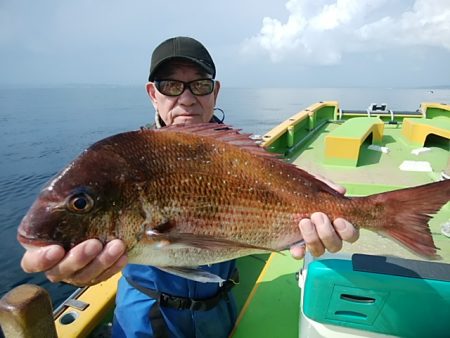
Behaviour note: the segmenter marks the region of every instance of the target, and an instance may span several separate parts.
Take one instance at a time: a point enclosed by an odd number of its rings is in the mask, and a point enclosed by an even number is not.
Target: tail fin
[[[379,233],[387,235],[398,241],[416,253],[430,259],[438,259],[439,257],[436,252],[437,248],[434,243],[430,230],[428,226],[428,221],[432,218],[430,215],[437,213],[443,205],[450,201],[450,180],[446,180],[420,186],[393,191],[369,196],[370,203],[382,207],[383,211],[383,220],[379,220],[377,227],[372,229]]]

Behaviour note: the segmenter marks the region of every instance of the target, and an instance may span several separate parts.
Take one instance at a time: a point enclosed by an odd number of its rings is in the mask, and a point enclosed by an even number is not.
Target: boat
[[[246,256],[237,260],[241,276],[241,283],[233,289],[240,313],[231,337],[429,337],[450,337],[450,229],[450,203],[446,203],[429,223],[433,237],[442,259],[438,261],[430,261],[417,256],[391,240],[361,229],[360,239],[354,244],[345,243],[340,252],[315,258],[308,254],[302,261],[293,260],[290,255],[277,253]],[[372,103],[364,110],[345,110],[335,101],[325,101],[313,104],[282,122],[259,139],[263,147],[311,173],[318,174],[345,187],[349,196],[361,196],[448,179],[450,175],[450,104],[422,102],[416,111],[393,111],[385,104]],[[113,312],[117,281],[121,276],[118,274],[98,285],[79,289],[53,312],[54,333],[59,337],[98,337],[107,335]]]

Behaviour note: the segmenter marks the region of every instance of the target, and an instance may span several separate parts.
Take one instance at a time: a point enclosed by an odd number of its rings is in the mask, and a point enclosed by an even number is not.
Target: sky
[[[195,37],[207,47],[216,63],[218,79],[227,87],[425,87],[450,86],[450,0],[229,0],[223,1],[201,0],[186,1],[182,0],[163,1],[141,0],[39,0],[0,0],[0,86],[24,85],[28,86],[90,84],[125,85],[143,85],[147,79],[151,53],[158,44],[167,38],[180,35]]]

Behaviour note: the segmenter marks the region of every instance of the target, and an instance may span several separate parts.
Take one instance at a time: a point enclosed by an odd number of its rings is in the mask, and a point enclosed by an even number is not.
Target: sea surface
[[[43,273],[27,274],[20,269],[20,260],[25,250],[16,241],[16,229],[22,218],[44,184],[78,154],[94,142],[109,135],[138,128],[154,121],[154,111],[143,86],[63,86],[59,87],[21,88],[0,88],[0,272],[0,297],[14,287],[24,283],[33,283],[45,287],[51,294],[55,306],[73,292],[74,288],[62,283],[49,283]],[[339,100],[342,109],[366,109],[370,103],[386,103],[391,110],[417,110],[420,102],[429,101],[450,103],[450,89],[429,88],[415,89],[369,88],[328,88],[248,89],[223,87],[217,104],[225,113],[225,122],[251,133],[262,135],[274,126],[313,103],[328,100]]]

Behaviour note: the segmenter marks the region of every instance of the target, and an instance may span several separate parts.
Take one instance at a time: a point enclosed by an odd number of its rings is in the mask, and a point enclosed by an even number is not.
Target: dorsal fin
[[[327,184],[313,175],[303,170],[292,164],[286,162],[281,159],[279,154],[275,153],[271,153],[257,144],[254,140],[250,138],[251,134],[245,133],[240,133],[240,129],[235,129],[228,125],[212,123],[203,123],[199,124],[178,124],[161,128],[152,131],[161,132],[174,132],[179,133],[194,134],[197,136],[210,138],[231,144],[236,146],[260,157],[267,158],[269,162],[274,161],[283,167],[284,170],[294,177],[303,177],[305,180],[314,182],[317,191],[323,191],[331,194],[335,196],[342,196],[342,194],[332,188]]]
[[[228,125],[212,123],[203,123],[199,124],[178,124],[161,128],[155,130],[158,132],[168,132],[170,131],[178,133],[194,134],[201,137],[208,137],[223,142],[237,146],[242,149],[244,149],[259,156],[269,158],[279,158],[280,154],[271,153],[262,148],[254,140],[249,137],[253,134],[245,133],[240,133],[241,129],[235,129]]]

